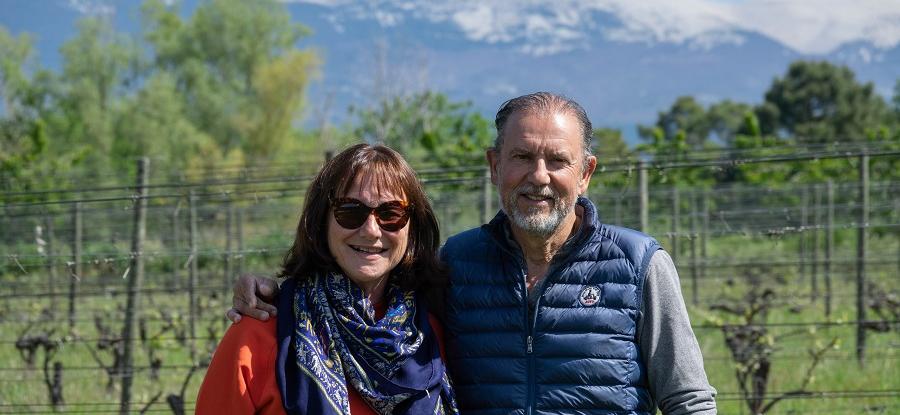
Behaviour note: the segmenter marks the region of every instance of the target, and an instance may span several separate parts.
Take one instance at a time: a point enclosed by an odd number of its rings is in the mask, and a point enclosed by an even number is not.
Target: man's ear
[[[578,194],[582,194],[586,193],[589,186],[590,180],[597,167],[597,160],[595,156],[591,155],[584,159],[585,166],[584,164],[581,180],[581,184],[579,189],[580,193]]]
[[[486,149],[486,158],[489,165],[492,184],[497,185],[499,181],[499,162],[500,156],[499,152],[493,148]]]

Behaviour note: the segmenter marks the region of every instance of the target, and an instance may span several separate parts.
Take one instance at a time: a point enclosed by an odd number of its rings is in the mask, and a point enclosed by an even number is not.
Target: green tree
[[[0,110],[7,115],[14,115],[22,110],[23,99],[27,92],[29,80],[25,72],[25,67],[32,58],[33,52],[32,42],[29,36],[24,34],[14,38],[5,27],[0,26],[0,98],[2,98]]]
[[[616,162],[630,160],[632,157],[632,153],[628,145],[624,139],[621,130],[612,128],[595,128],[593,132],[594,141],[592,150],[595,156],[600,160],[605,160],[608,162]]]
[[[43,118],[48,102],[54,79],[51,73],[38,67],[33,61],[34,53],[30,37],[24,34],[14,38],[4,27],[0,26],[0,109],[0,190],[28,190],[44,186],[52,177],[51,173],[64,166],[69,165],[70,158],[59,158],[47,157],[49,140],[46,122]],[[76,152],[71,152],[66,156],[73,157]]]
[[[593,147],[592,151],[598,160],[596,172],[592,180],[592,185],[606,188],[621,189],[628,185],[632,180],[633,171],[623,170],[623,166],[633,164],[636,160],[633,152],[623,138],[621,130],[612,128],[595,128],[593,132]]]
[[[639,126],[639,135],[646,140],[656,140],[658,135],[657,131],[662,133],[661,139],[668,141],[674,141],[679,135],[683,136],[685,144],[691,148],[702,148],[707,142],[710,132],[710,128],[705,109],[692,96],[682,96],[677,98],[670,108],[664,112],[659,112],[656,123],[652,126]]]
[[[154,171],[178,174],[188,168],[210,168],[212,163],[219,161],[217,147],[211,137],[196,129],[184,115],[184,107],[173,78],[167,73],[158,73],[150,77],[137,94],[123,99],[117,115],[114,130],[116,138],[114,142],[112,162],[118,172],[136,172],[135,159],[142,156],[151,157]]]
[[[46,116],[53,143],[51,149],[55,156],[74,151],[84,156],[81,166],[89,175],[96,176],[108,174],[115,140],[114,129],[120,98],[131,90],[138,80],[141,59],[138,47],[122,34],[115,32],[108,21],[97,18],[87,18],[79,21],[77,34],[62,45],[63,68],[53,95],[56,105],[48,110]]]
[[[444,94],[427,91],[406,97],[398,96],[384,100],[373,109],[350,109],[359,121],[354,134],[368,142],[385,144],[398,150],[413,162],[429,162],[445,167],[483,164],[485,150],[492,144],[493,138],[492,123],[473,110],[470,102],[452,102]]]
[[[687,186],[708,185],[714,183],[715,177],[710,170],[702,167],[686,167],[679,164],[690,160],[692,151],[699,150],[707,150],[713,147],[712,143],[707,142],[701,147],[694,149],[688,144],[687,133],[683,130],[679,130],[672,139],[665,139],[665,134],[661,128],[657,127],[647,130],[652,135],[651,142],[637,145],[635,150],[646,155],[659,167],[650,177],[650,182],[654,184],[672,184],[680,186]]]
[[[893,91],[892,104],[896,122],[900,123],[900,79],[897,79],[895,83]]]
[[[850,68],[837,66],[827,62],[798,61],[791,64],[784,77],[775,79],[765,94],[766,111],[772,117],[766,117],[765,122],[774,124],[765,125],[762,130],[775,132],[794,137],[802,144],[824,143],[836,141],[864,141],[868,130],[877,129],[886,119],[886,103],[875,91],[872,83],[859,84]]]
[[[245,153],[249,162],[265,161],[273,157],[291,135],[293,124],[302,107],[305,90],[318,62],[314,51],[296,49],[296,43],[310,32],[304,26],[292,23],[283,5],[273,0],[214,0],[201,4],[189,20],[182,20],[175,7],[168,7],[160,0],[151,0],[143,6],[144,37],[154,49],[154,62],[157,68],[171,73],[182,97],[185,114],[197,129],[213,138],[224,155],[236,151]]]
[[[746,116],[753,112],[753,108],[747,104],[728,100],[724,100],[710,106],[707,111],[706,116],[706,125],[709,129],[709,131],[716,141],[726,146],[730,145],[737,134],[741,133],[746,124]]]

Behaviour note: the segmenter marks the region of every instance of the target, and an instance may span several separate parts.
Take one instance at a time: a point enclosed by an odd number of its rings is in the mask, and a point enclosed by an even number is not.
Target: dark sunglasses
[[[375,215],[376,222],[382,230],[390,232],[396,232],[403,228],[407,223],[409,219],[409,209],[410,205],[405,201],[391,201],[385,202],[375,207],[370,207],[356,199],[350,198],[341,198],[336,200],[332,203],[333,213],[336,222],[342,227],[346,229],[356,229],[363,225],[373,211]]]

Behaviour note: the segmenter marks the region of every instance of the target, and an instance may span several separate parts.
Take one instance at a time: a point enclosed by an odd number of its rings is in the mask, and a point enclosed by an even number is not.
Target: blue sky
[[[311,27],[315,33],[302,44],[318,49],[324,60],[322,75],[310,89],[307,122],[324,118],[336,123],[346,121],[347,106],[369,106],[383,95],[411,93],[425,88],[443,91],[456,100],[471,100],[475,108],[489,116],[506,98],[537,90],[550,90],[571,96],[584,105],[596,125],[620,128],[633,140],[635,124],[652,124],[658,111],[666,109],[679,95],[693,95],[706,104],[725,99],[757,103],[774,77],[782,75],[791,61],[798,59],[822,59],[849,66],[861,81],[874,83],[879,93],[889,98],[900,71],[900,0],[677,0],[552,0],[461,0],[450,2],[403,0],[295,0],[283,1],[295,20]],[[59,66],[58,47],[73,33],[76,20],[85,15],[107,15],[122,32],[138,31],[138,0],[0,0],[0,23],[15,33],[30,32],[35,38],[41,64],[55,68]],[[177,2],[186,14],[196,5],[196,0]]]

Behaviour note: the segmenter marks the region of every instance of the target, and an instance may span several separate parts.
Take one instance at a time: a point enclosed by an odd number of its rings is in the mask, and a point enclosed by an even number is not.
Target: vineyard
[[[720,414],[900,413],[900,206],[900,183],[890,171],[900,156],[897,150],[847,148],[795,154],[772,153],[737,158],[720,154],[695,155],[688,159],[601,162],[588,195],[598,206],[603,221],[643,230],[656,237],[673,256],[710,381],[717,389]],[[317,167],[269,166],[265,168],[189,172],[177,177],[154,173],[152,164],[142,160],[136,177],[58,178],[59,189],[2,193],[0,218],[0,413],[189,413],[210,357],[228,324],[223,313],[231,304],[231,282],[242,272],[274,274],[292,238],[306,186]],[[417,166],[440,220],[443,238],[489,220],[497,210],[497,195],[483,166],[448,168]],[[807,165],[827,162],[841,180],[810,180],[773,186],[735,185],[681,185],[677,177],[692,172],[720,173],[739,167],[761,172],[788,164]]]

